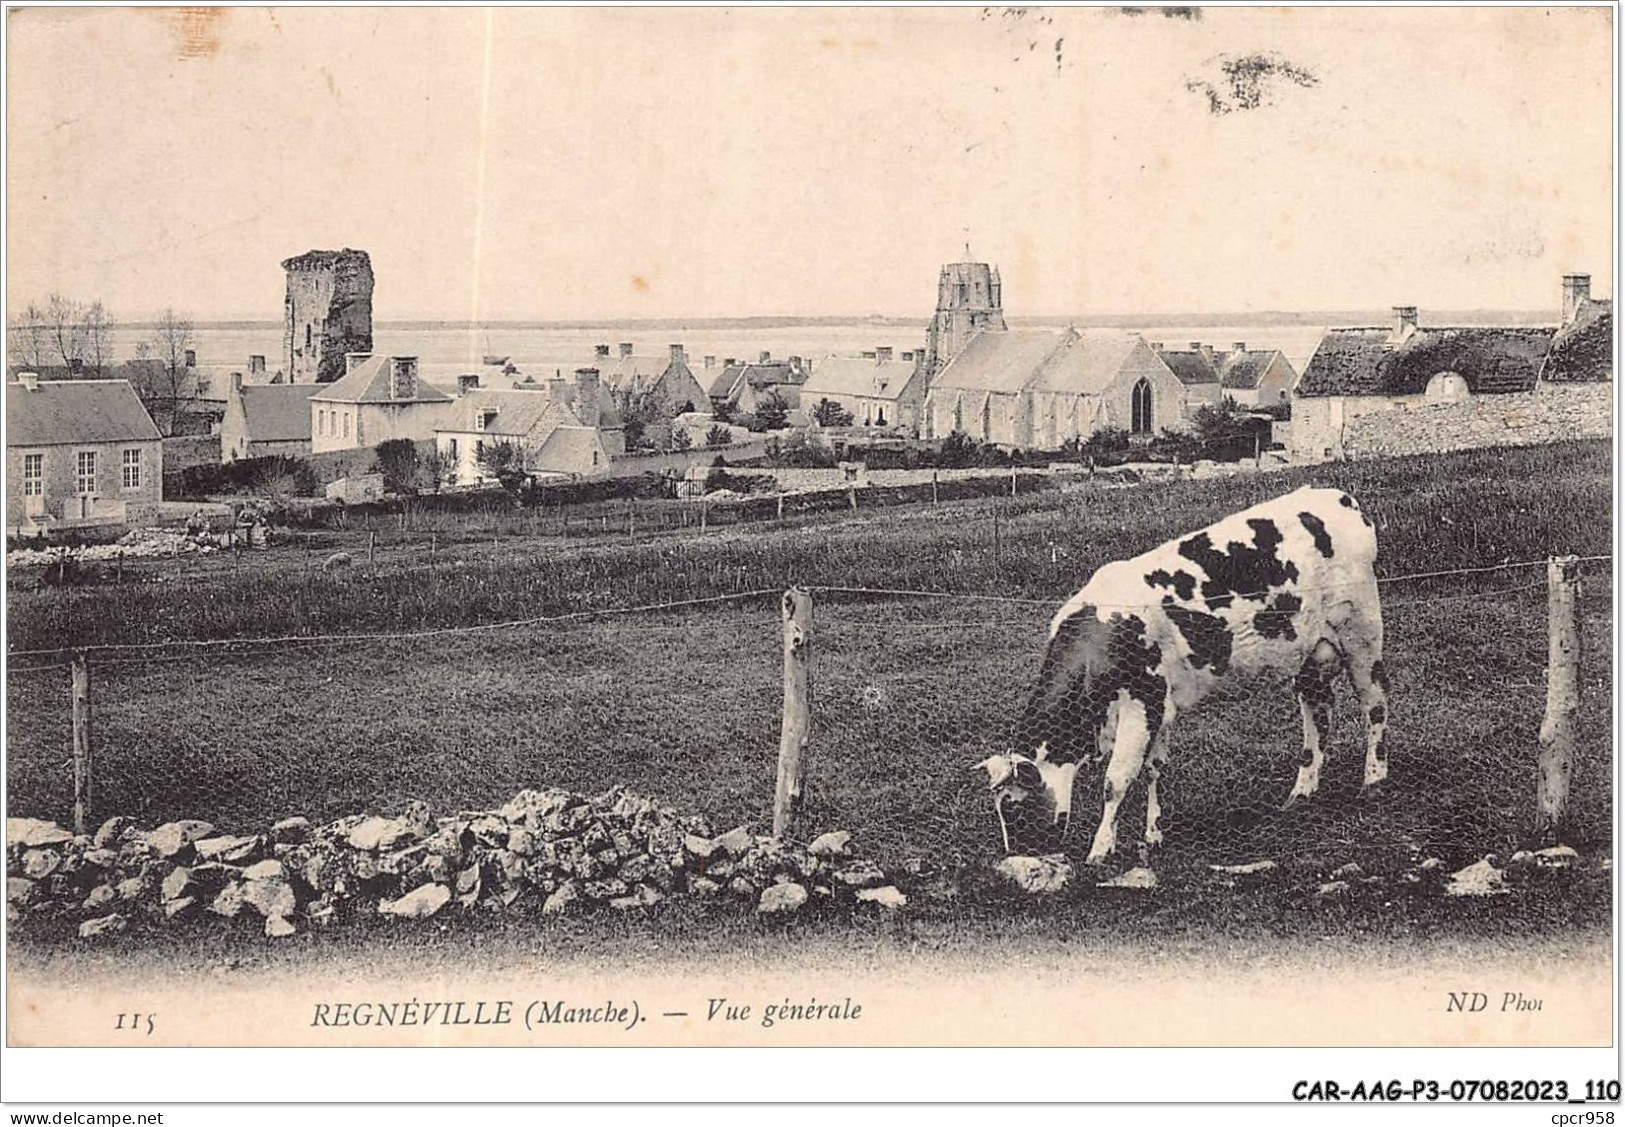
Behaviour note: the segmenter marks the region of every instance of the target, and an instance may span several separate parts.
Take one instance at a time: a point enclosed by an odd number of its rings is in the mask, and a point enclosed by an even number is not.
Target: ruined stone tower
[[[926,368],[933,375],[949,362],[965,345],[975,333],[983,330],[1005,331],[1007,327],[1002,314],[1001,280],[997,268],[981,262],[963,261],[944,265],[940,273],[936,312],[930,327],[926,358]]]
[[[339,251],[313,250],[282,262],[287,276],[284,359],[289,383],[330,382],[345,374],[345,353],[371,353],[373,346],[372,323],[373,274],[367,252],[347,248]]]

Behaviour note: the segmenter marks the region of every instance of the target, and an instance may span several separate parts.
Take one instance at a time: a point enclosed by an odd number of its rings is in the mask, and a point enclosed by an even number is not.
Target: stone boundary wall
[[[1333,397],[1300,398],[1294,403],[1293,448],[1296,461],[1319,461],[1329,449],[1333,458],[1359,458],[1448,452],[1498,446],[1533,445],[1567,440],[1611,437],[1614,384],[1610,382],[1560,384],[1540,383],[1533,392],[1474,396],[1462,402],[1429,404],[1420,396],[1397,397],[1353,396],[1341,398],[1342,425],[1336,428]]]

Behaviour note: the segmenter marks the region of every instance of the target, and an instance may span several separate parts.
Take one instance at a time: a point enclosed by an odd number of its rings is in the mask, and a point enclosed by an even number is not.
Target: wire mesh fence
[[[491,808],[524,787],[554,785],[591,793],[619,783],[727,824],[769,825],[781,723],[781,619],[777,590],[682,605],[400,635],[270,639],[92,650],[94,818],[125,814],[147,823],[189,816],[248,830],[296,813],[318,820],[424,800],[439,810]],[[1291,672],[1219,677],[1207,698],[1171,723],[1157,795],[1164,864],[1236,863],[1308,853],[1420,852],[1468,858],[1525,842],[1533,820],[1547,658],[1546,584],[1540,568],[1495,566],[1383,584],[1387,778],[1377,795],[1362,797],[1368,713],[1342,678],[1331,696],[1319,790],[1283,812],[1303,762],[1304,726]],[[947,865],[991,859],[1005,851],[982,759],[1013,750],[1025,702],[1039,678],[1056,601],[871,589],[815,588],[808,778],[795,836],[844,827],[887,864],[922,856]],[[8,669],[9,813],[66,820],[74,802],[67,654],[13,654]],[[1578,614],[1583,642],[1579,733],[1566,840],[1589,849],[1611,846],[1611,601],[1606,560],[1587,563]],[[1065,849],[1082,857],[1101,818],[1107,760],[1079,765]],[[1118,812],[1119,851],[1129,856],[1146,833],[1146,778],[1135,776]]]

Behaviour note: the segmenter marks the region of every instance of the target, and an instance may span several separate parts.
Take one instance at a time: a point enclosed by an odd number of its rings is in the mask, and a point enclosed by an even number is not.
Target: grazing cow
[[[1363,705],[1367,732],[1364,787],[1379,783],[1388,774],[1382,746],[1387,707],[1379,595],[1373,569],[1377,548],[1374,527],[1351,496],[1336,489],[1303,488],[1240,512],[1137,557],[1105,565],[1056,613],[1036,686],[1021,718],[1013,751],[984,760],[1007,851],[1036,852],[1056,843],[1070,816],[1073,782],[1081,763],[1106,760],[1103,815],[1086,860],[1100,864],[1115,850],[1117,812],[1129,787],[1147,768],[1146,849],[1161,843],[1156,782],[1168,756],[1168,732],[1179,712],[1193,708],[1230,673],[1291,672],[1303,717],[1303,755],[1286,807],[1315,793],[1319,783],[1335,676],[1346,670]]]

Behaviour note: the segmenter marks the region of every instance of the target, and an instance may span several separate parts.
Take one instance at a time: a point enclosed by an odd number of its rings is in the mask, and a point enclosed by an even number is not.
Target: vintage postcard
[[[1480,1069],[1394,1075],[1389,1101],[1617,1101],[1613,547],[1615,18],[1613,7],[26,8],[6,17],[6,1043],[28,1047],[678,1046],[1592,1048],[1607,1068],[1489,1057]],[[1251,1089],[1254,1099],[1336,1100],[1380,1078],[1350,1070]]]

